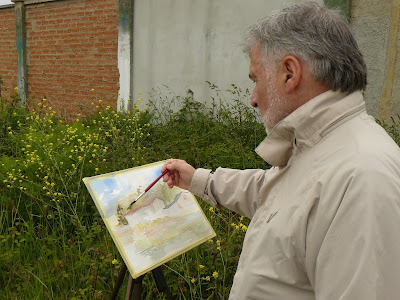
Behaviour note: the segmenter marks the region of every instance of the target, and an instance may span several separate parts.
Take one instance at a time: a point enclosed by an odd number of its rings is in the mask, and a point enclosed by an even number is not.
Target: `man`
[[[209,170],[197,169],[180,160],[170,160],[162,168],[170,171],[163,177],[170,187],[176,185],[189,190],[215,207],[225,207],[251,218],[229,299],[312,299],[333,300],[400,299],[400,180],[400,149],[366,111],[362,93],[366,84],[366,68],[361,53],[346,21],[335,12],[315,3],[302,3],[280,11],[254,25],[248,32],[246,43],[250,58],[250,77],[255,83],[250,103],[259,109],[269,135],[255,151],[273,167],[268,170],[238,170],[219,168],[212,175]]]

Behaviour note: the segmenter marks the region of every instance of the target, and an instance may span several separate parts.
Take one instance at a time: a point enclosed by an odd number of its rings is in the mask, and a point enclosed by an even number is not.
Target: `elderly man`
[[[182,160],[169,160],[162,168],[170,171],[163,177],[170,187],[176,185],[191,191],[215,207],[225,207],[251,218],[229,299],[312,299],[333,300],[400,299],[400,149],[366,111],[362,93],[366,84],[366,67],[361,53],[346,21],[335,12],[315,3],[302,3],[283,10],[264,19],[249,29],[246,41],[246,49],[250,56],[250,77],[255,83],[250,103],[259,109],[267,130],[267,137],[255,151],[273,167],[268,170],[238,170],[219,168],[212,174],[209,170],[194,168]]]

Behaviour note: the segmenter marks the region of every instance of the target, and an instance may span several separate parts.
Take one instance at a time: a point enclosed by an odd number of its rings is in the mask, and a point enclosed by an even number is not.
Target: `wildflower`
[[[191,280],[191,283],[195,283],[196,281],[195,277],[194,279],[193,277]]]
[[[212,207],[210,207],[209,210],[212,214],[214,212],[214,208]]]
[[[94,89],[92,87],[91,92],[94,92]]]
[[[218,278],[218,272],[214,271],[212,275],[215,279]]]
[[[210,281],[211,277],[210,279],[210,276],[206,276],[205,279],[205,280]]]
[[[18,90],[18,87],[15,87],[14,90]]]
[[[204,269],[204,265],[200,264],[199,266],[200,270]]]
[[[118,264],[118,260],[116,259],[115,258],[112,262],[113,265]]]

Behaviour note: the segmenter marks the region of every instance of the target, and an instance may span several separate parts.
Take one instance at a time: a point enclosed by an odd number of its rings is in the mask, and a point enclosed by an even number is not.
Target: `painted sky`
[[[10,1],[12,0],[0,0],[0,7],[1,5],[5,5],[14,4]]]
[[[161,174],[161,165],[144,168],[134,169],[115,173],[109,175],[105,174],[104,178],[101,177],[92,181],[91,184],[105,210],[106,216],[109,217],[117,212],[115,210],[116,203],[120,198],[140,188],[141,192],[153,181]]]

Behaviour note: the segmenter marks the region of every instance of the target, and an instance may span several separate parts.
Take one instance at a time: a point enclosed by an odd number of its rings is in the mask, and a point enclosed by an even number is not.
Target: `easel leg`
[[[118,294],[119,289],[122,284],[125,274],[127,270],[127,267],[124,262],[121,267],[121,269],[116,282],[114,289],[110,298],[110,300],[115,300]]]
[[[133,280],[133,296],[132,300],[141,300],[142,298],[142,292],[143,288],[142,284],[143,276],[141,276],[136,279]]]
[[[130,274],[129,274],[127,287],[125,296],[125,300],[129,300],[131,299],[134,288],[134,281]]]
[[[172,296],[168,288],[167,283],[164,276],[161,266],[158,267],[152,270],[153,277],[155,281],[158,291],[162,292],[166,295],[167,299],[172,300]]]
[[[142,286],[143,275],[134,280],[130,274],[129,274],[127,287],[125,296],[125,300],[141,300],[143,287]],[[153,270],[152,271],[153,277],[155,281],[158,291],[163,292],[166,296],[168,300],[172,300],[172,296],[169,290],[162,270],[160,266]],[[127,266],[123,263],[115,285],[114,289],[110,298],[110,300],[115,300],[118,294],[120,288],[123,282],[124,277],[127,270]]]

